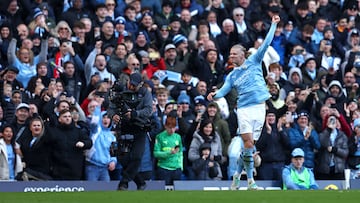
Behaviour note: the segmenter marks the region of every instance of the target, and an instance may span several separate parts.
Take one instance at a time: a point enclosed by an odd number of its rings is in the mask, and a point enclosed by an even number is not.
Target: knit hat
[[[200,105],[198,104],[202,105],[207,106],[207,103],[205,99],[202,95],[198,95],[200,96],[196,96],[194,99],[196,105]]]
[[[36,8],[35,7],[34,12],[33,18],[36,19],[38,16],[43,15],[45,14],[42,12],[40,8]]]
[[[179,97],[178,96],[177,102],[178,104],[185,103],[190,104],[190,98],[187,94],[185,90],[183,90],[182,92],[181,90]]]
[[[115,24],[125,24],[126,22],[125,18],[121,16],[118,16],[115,20]]]
[[[176,47],[180,45],[181,43],[186,42],[187,42],[187,39],[184,35],[178,34],[174,36],[173,39],[173,45],[174,43]]]
[[[360,33],[358,29],[354,28],[350,30],[349,35],[350,36],[360,36]]]
[[[302,116],[307,116],[305,117],[309,118],[309,114],[307,110],[303,110],[303,109],[299,111],[297,115],[298,119],[299,118]]]

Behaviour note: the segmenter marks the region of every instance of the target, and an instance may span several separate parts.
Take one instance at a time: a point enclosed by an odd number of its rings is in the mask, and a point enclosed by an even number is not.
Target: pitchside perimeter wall
[[[39,181],[17,182],[0,182],[0,192],[71,192],[94,191],[111,191],[117,189],[118,181],[112,181],[108,182],[102,181],[93,182],[89,181]],[[174,187],[165,187],[164,181],[148,181],[146,190],[228,190],[231,183],[231,181],[174,181]],[[321,189],[343,189],[344,181],[317,181]],[[279,181],[257,181],[257,184],[261,187],[267,190],[279,190],[281,186]],[[350,180],[350,189],[360,189],[360,180]],[[129,190],[136,190],[136,186],[132,181],[129,185]],[[246,185],[245,181],[241,181],[240,190],[246,189]]]

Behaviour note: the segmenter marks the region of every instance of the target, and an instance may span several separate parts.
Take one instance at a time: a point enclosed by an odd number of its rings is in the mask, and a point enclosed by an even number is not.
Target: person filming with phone
[[[326,123],[326,127],[319,135],[321,146],[318,152],[317,157],[318,161],[316,162],[319,163],[316,167],[315,173],[316,179],[325,180],[344,180],[344,170],[346,166],[346,161],[349,153],[348,140],[347,136],[344,132],[340,130],[340,122],[337,116],[331,114],[325,121]]]
[[[155,144],[154,149],[154,155],[157,160],[156,172],[156,176],[158,180],[165,180],[165,186],[173,185],[173,180],[180,180],[183,168],[183,152],[182,139],[179,134],[175,133],[176,129],[176,118],[170,116],[166,118],[165,125],[165,130],[156,136]]]

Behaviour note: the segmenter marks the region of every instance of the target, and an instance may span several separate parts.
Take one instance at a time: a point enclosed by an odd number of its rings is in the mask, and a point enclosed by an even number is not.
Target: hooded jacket
[[[280,98],[283,100],[285,100],[287,96],[290,91],[294,91],[296,85],[303,84],[303,77],[302,73],[300,69],[296,67],[294,67],[290,69],[289,74],[288,80],[280,91]],[[292,78],[292,76],[295,72],[296,73],[299,75],[300,81],[299,83],[295,83]]]
[[[92,120],[90,121],[91,131],[90,137],[94,145],[90,149],[86,151],[86,161],[94,165],[102,167],[107,167],[110,162],[118,163],[116,157],[110,157],[110,149],[111,143],[116,141],[116,138],[111,131],[112,124],[107,127],[104,126],[102,122],[102,118],[108,113],[105,111],[100,112],[100,107],[96,107],[93,115],[92,116]]]
[[[211,145],[208,143],[204,143],[200,145],[199,152],[200,158],[199,158],[194,161],[192,166],[194,171],[196,175],[196,179],[201,180],[221,180],[222,176],[222,175],[219,163],[215,161],[211,161],[209,156],[207,159],[203,159],[202,156],[202,150],[207,149],[209,149],[211,153]],[[211,167],[209,167],[209,163],[212,162],[213,162],[213,166]]]

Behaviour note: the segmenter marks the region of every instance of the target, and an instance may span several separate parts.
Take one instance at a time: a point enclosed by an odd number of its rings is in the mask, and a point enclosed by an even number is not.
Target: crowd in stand
[[[134,73],[140,73],[142,78],[136,82],[151,92],[153,99],[152,124],[147,137],[139,173],[144,180],[163,179],[170,185],[174,179],[199,180],[227,180],[231,178],[229,146],[233,137],[237,137],[236,90],[230,91],[225,97],[209,102],[206,98],[209,93],[221,87],[229,73],[235,68],[228,56],[232,45],[241,44],[249,54],[255,53],[263,41],[271,24],[271,17],[278,14],[282,19],[277,25],[274,37],[263,59],[263,73],[271,97],[266,101],[267,109],[264,126],[260,137],[255,145],[262,162],[257,168],[255,180],[282,180],[282,169],[291,162],[291,153],[296,147],[304,150],[304,166],[313,170],[316,179],[344,180],[344,169],[349,168],[355,171],[360,167],[360,0],[335,1],[331,0],[95,0],[3,0],[0,6],[0,93],[1,97],[0,116],[1,135],[0,142],[0,180],[26,179],[47,180],[120,180],[122,167],[115,157],[110,156],[110,144],[116,140],[113,119],[107,111],[111,102],[110,90],[115,83],[126,86]],[[168,139],[167,135],[175,135],[177,145],[172,147],[160,145]],[[171,177],[161,177],[168,169],[177,172]]]

